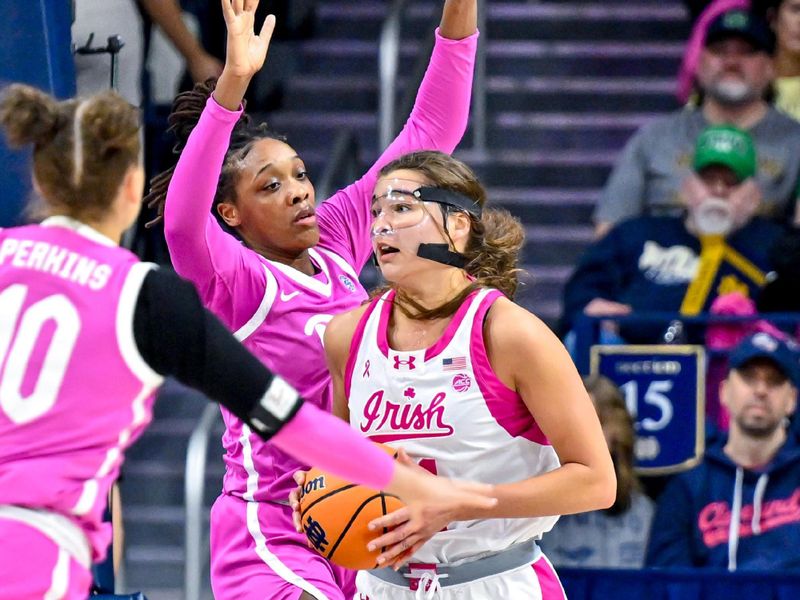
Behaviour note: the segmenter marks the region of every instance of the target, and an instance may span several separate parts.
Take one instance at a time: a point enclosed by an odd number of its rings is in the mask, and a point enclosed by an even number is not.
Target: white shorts
[[[538,558],[531,563],[502,572],[466,582],[449,585],[434,572],[413,572],[421,576],[418,578],[408,578],[409,583],[404,586],[389,582],[374,575],[368,571],[360,571],[356,579],[357,592],[353,600],[488,600],[511,599],[538,600],[566,600],[566,596],[552,565],[544,555],[540,554]]]

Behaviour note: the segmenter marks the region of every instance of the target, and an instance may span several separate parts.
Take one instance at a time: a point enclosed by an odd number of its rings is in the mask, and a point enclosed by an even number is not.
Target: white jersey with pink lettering
[[[403,448],[424,467],[442,476],[499,484],[514,482],[553,470],[559,466],[557,455],[519,395],[500,381],[489,363],[483,337],[483,323],[488,310],[502,294],[495,289],[482,289],[469,296],[455,314],[440,339],[428,349],[398,352],[389,347],[387,329],[394,296],[393,290],[373,300],[361,319],[354,335],[345,376],[345,391],[348,399],[351,425],[375,441]],[[412,562],[458,564],[506,549],[520,542],[539,538],[555,524],[557,516],[535,518],[489,519],[453,523],[445,530],[436,534],[414,555]]]

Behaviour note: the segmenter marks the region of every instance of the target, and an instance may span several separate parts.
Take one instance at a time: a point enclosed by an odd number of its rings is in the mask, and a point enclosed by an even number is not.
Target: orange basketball
[[[401,508],[405,505],[395,496],[363,486],[356,485],[312,467],[307,473],[300,500],[301,521],[307,537],[317,552],[335,564],[352,569],[372,569],[377,567],[376,561],[381,549],[371,552],[367,550],[367,543],[387,531],[368,531],[368,523],[372,520]],[[396,458],[396,450],[388,446],[377,444]]]

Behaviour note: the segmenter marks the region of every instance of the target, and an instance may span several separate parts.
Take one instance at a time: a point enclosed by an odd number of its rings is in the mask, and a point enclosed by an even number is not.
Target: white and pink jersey
[[[226,110],[210,98],[180,157],[169,187],[165,211],[165,234],[175,270],[195,285],[205,305],[271,370],[285,379],[305,400],[329,410],[332,398],[322,339],[325,326],[334,315],[356,307],[368,297],[356,277],[372,253],[369,235],[371,196],[381,166],[410,151],[429,149],[451,153],[462,137],[468,118],[477,33],[462,40],[443,39],[437,31],[433,54],[410,117],[400,134],[364,176],[317,207],[321,242],[308,253],[318,272],[311,277],[280,263],[268,261],[222,230],[210,212],[232,130],[242,112]],[[225,492],[250,500],[285,500],[295,485],[290,475],[303,465],[251,433],[240,421],[223,409],[227,429],[222,441],[226,450]]]
[[[61,528],[48,514],[62,515],[81,528],[90,543],[94,561],[103,557],[111,539],[110,528],[102,519],[110,486],[117,476],[125,449],[136,439],[151,419],[153,392],[163,379],[142,360],[133,337],[133,312],[142,281],[152,265],[141,263],[135,256],[87,226],[63,217],[52,217],[40,225],[0,230],[0,360],[0,507],[13,505],[45,511],[31,524],[69,545],[86,547],[86,540],[74,539],[76,528]]]
[[[393,290],[373,300],[360,321],[353,338],[345,376],[345,391],[348,399],[351,425],[373,440],[401,447],[428,469],[442,476],[499,484],[522,480],[553,470],[559,466],[557,455],[519,395],[500,381],[489,364],[483,337],[483,324],[487,311],[502,292],[483,288],[471,295],[459,308],[439,340],[427,349],[398,352],[388,346],[387,328],[392,307]],[[446,531],[439,532],[414,555],[413,562],[453,564],[503,550],[517,543],[540,537],[552,528],[558,516],[537,518],[491,519],[453,523]]]

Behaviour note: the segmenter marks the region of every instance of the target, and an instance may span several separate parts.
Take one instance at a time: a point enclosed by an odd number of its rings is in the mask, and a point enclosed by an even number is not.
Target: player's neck
[[[470,281],[463,270],[455,268],[447,268],[445,269],[430,269],[422,273],[416,273],[406,281],[402,282],[399,288],[404,296],[429,309],[443,305],[454,298],[469,285]]]
[[[120,244],[124,230],[116,223],[110,220],[98,221],[94,221],[86,220],[88,221],[83,221],[86,225],[98,232],[118,245]]]
[[[300,254],[287,253],[273,248],[263,247],[259,247],[248,244],[250,248],[268,260],[286,265],[308,276],[314,276],[318,271],[311,258],[307,250],[303,250]]]

